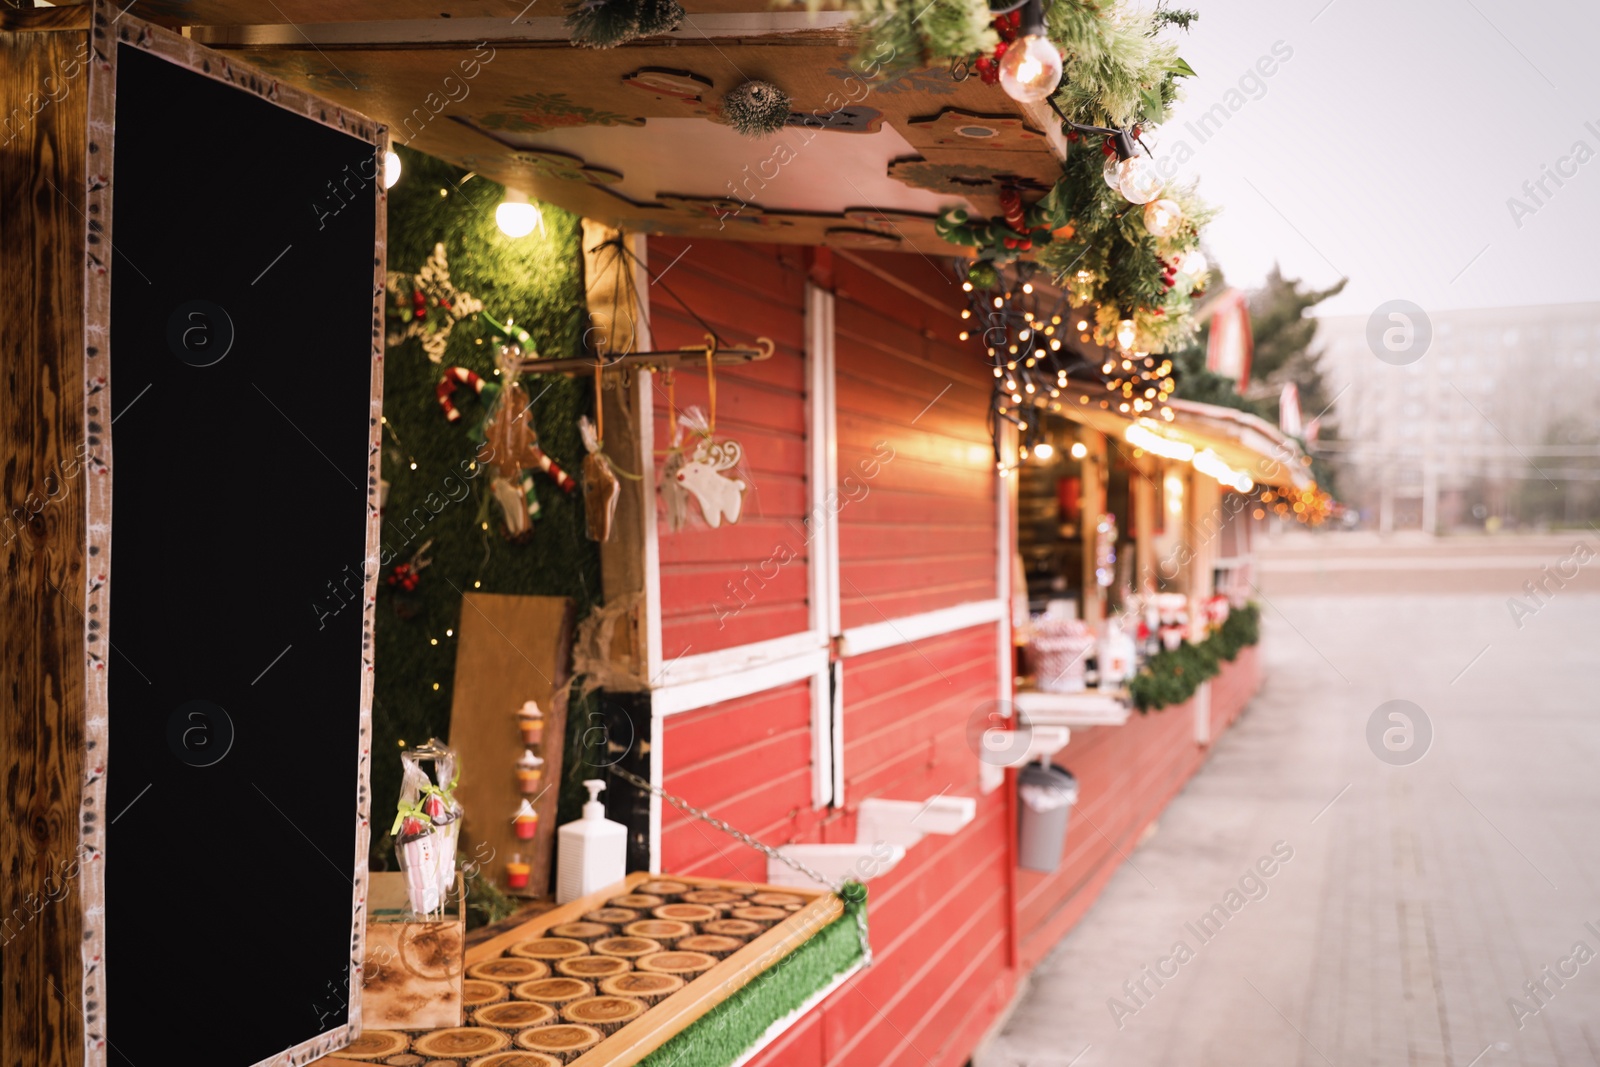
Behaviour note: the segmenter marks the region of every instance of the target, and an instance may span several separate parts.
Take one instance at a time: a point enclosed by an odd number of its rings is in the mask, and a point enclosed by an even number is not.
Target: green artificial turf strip
[[[848,905],[844,914],[640,1062],[639,1067],[727,1067],[755,1043],[773,1023],[800,1008],[812,996],[826,987],[838,976],[863,958],[854,909],[865,905]]]

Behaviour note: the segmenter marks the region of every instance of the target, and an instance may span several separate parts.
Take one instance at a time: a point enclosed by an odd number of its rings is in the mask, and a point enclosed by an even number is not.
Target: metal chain
[[[827,886],[843,898],[845,885],[841,882],[833,882],[809,866],[758,840],[710,814],[669,793],[641,777],[614,764],[609,770],[631,784],[659,796],[690,817],[704,821],[739,841],[763,853],[770,859],[775,859],[820,884]]]

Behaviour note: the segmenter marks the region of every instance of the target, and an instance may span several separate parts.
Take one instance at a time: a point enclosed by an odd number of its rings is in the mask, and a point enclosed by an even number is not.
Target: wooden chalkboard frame
[[[372,145],[376,174],[382,175],[389,137],[386,126],[321,99],[155,25],[127,15],[106,0],[95,0],[91,16],[88,96],[86,197],[89,245],[85,259],[84,426],[103,423],[94,410],[109,412],[111,368],[112,202],[116,68],[119,44],[129,45]],[[108,678],[111,656],[97,644],[109,626],[113,456],[110,419],[103,419],[104,432],[90,436],[86,497],[85,640],[85,757],[79,829],[79,855],[85,858],[80,893],[83,926],[81,1011],[84,1018],[85,1067],[104,1067],[106,1059],[104,971],[118,962],[104,958],[105,879],[102,859],[107,825],[98,813],[104,810],[109,734]],[[370,343],[371,377],[359,736],[361,748],[356,765],[356,831],[353,875],[347,1024],[259,1061],[256,1067],[302,1064],[347,1045],[361,1030],[359,975],[363,966],[369,844],[373,631],[379,564],[379,463],[381,439],[387,192],[381,181],[374,183],[376,210]]]

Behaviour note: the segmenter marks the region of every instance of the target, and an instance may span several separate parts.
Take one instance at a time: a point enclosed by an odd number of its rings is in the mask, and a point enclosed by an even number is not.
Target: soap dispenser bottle
[[[607,783],[599,778],[583,781],[591,796],[582,808],[582,818],[561,826],[558,833],[557,903],[566,903],[622,881],[626,873],[627,830],[624,825],[606,819],[604,806],[598,795]]]

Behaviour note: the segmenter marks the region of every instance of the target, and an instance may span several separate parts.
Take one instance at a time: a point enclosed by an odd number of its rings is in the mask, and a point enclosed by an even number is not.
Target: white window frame
[[[652,673],[651,780],[659,786],[663,779],[663,739],[665,718],[805,680],[810,680],[814,806],[845,806],[843,717],[844,659],[982,625],[995,625],[999,652],[997,698],[1009,701],[1012,686],[1010,601],[1010,479],[996,479],[998,565],[995,597],[845,630],[841,625],[836,398],[836,299],[833,293],[808,281],[805,296],[805,345],[807,368],[808,627],[806,631],[662,663],[658,530],[654,508],[647,506],[645,557],[647,646]],[[653,484],[650,378],[641,373],[639,405],[647,484]],[[662,800],[653,796],[650,807],[651,871],[660,873]],[[641,277],[638,289],[648,315],[648,276]],[[983,776],[984,791],[992,790],[1004,776],[994,782]],[[636,251],[642,265],[646,253],[642,246]]]

